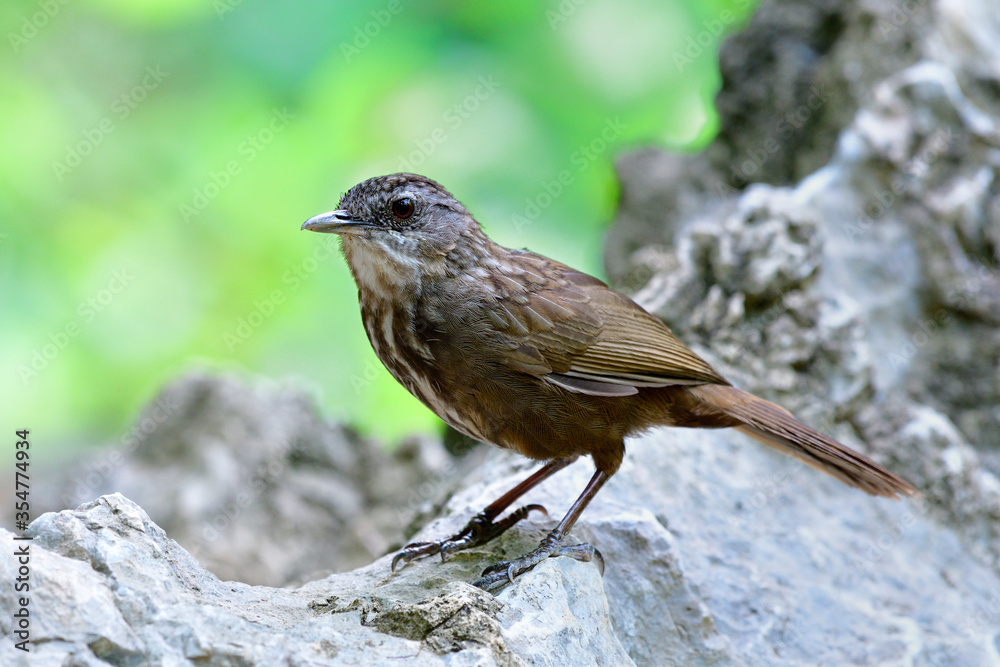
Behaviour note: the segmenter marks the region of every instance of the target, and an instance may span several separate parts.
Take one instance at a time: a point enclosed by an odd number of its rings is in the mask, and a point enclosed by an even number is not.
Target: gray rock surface
[[[399,532],[425,504],[438,498],[442,484],[475,459],[462,462],[451,457],[436,439],[410,437],[390,453],[344,426],[327,422],[318,415],[314,400],[296,384],[213,375],[199,371],[186,374],[165,387],[145,408],[115,447],[89,452],[82,460],[66,462],[35,475],[31,505],[38,513],[73,508],[102,494],[120,492],[141,505],[158,524],[220,578],[278,586],[353,569],[383,555],[399,537]]]
[[[1000,502],[1000,144],[1000,14],[990,3],[965,0],[953,3],[765,2],[744,32],[727,41],[720,56],[725,84],[717,99],[724,131],[703,154],[685,156],[650,150],[624,157],[619,164],[623,196],[616,225],[608,237],[607,267],[613,282],[633,289],[636,297],[740,386],[770,398],[882,460],[924,489],[930,514],[952,526],[969,551],[993,568],[998,567]]]
[[[681,156],[648,149],[621,159],[622,202],[606,256],[612,282],[631,292],[737,384],[772,399],[918,484],[923,500],[893,502],[864,495],[734,432],[656,431],[630,441],[625,462],[578,523],[573,536],[597,545],[608,563],[603,580],[594,564],[551,558],[493,597],[466,586],[493,561],[532,549],[583,488],[592,471],[587,461],[563,470],[523,499],[547,505],[552,519],[534,515],[492,545],[389,572],[389,558],[287,589],[219,581],[153,523],[141,508],[117,494],[33,522],[33,664],[166,664],[755,665],[1000,665],[1000,277],[997,252],[1000,245],[1000,13],[988,2],[764,2],[748,27],[723,47],[720,138],[702,154]],[[283,584],[384,549],[407,519],[390,508],[407,505],[415,540],[449,536],[481,508],[528,474],[528,463],[496,450],[477,468],[441,457],[433,444],[414,446],[408,462],[380,454],[347,432],[316,419],[305,398],[243,388],[231,383],[177,409],[175,427],[155,429],[156,447],[138,446],[110,487],[137,494],[158,485],[142,503],[174,532],[198,531],[246,487],[277,441],[288,476],[268,480],[255,498],[199,558],[227,576]],[[0,534],[0,664],[29,664],[10,640],[16,566],[10,534]]]
[[[218,580],[154,524],[140,507],[116,493],[76,509],[43,515],[32,524],[32,653],[30,662],[10,641],[16,567],[11,533],[0,533],[0,604],[5,611],[0,622],[0,664],[291,664],[620,665],[757,665],[847,664],[983,665],[996,663],[1000,621],[1000,576],[967,551],[960,537],[922,504],[875,500],[735,434],[683,431],[658,433],[632,442],[626,462],[581,520],[575,536],[599,545],[608,563],[603,582],[595,564],[551,558],[494,597],[468,586],[486,563],[531,549],[552,525],[545,518],[529,520],[489,547],[461,553],[444,563],[428,558],[391,573],[388,555],[363,568],[285,590]],[[496,451],[448,501],[442,516],[419,533],[418,539],[451,534],[476,510],[527,474],[522,459]],[[524,501],[544,503],[553,514],[563,512],[591,474],[590,465],[581,461],[530,493]]]
[[[12,534],[0,529],[0,604],[5,609],[0,624],[0,664],[7,665],[437,665],[562,665],[571,660],[578,663],[629,664],[629,659],[610,624],[599,573],[594,567],[568,560],[552,560],[498,599],[465,583],[479,566],[468,558],[444,564],[435,571],[416,566],[391,575],[388,556],[350,573],[333,575],[292,590],[220,581],[159,528],[138,505],[116,493],[74,509],[43,515],[30,526],[31,576],[31,652],[18,651],[12,638],[13,582],[17,573]]]

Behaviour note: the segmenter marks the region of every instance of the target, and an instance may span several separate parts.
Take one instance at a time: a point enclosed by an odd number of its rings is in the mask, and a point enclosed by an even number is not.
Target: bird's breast
[[[366,298],[363,294],[360,299],[362,318],[367,335],[375,353],[396,380],[444,421],[461,432],[478,440],[487,440],[473,415],[460,410],[443,381],[441,369],[442,360],[436,358],[430,343],[438,333],[431,322],[416,315],[413,304],[392,303],[383,299]]]

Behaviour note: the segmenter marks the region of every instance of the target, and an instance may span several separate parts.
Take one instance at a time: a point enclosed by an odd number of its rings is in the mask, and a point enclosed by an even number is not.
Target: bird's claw
[[[481,512],[471,519],[461,531],[446,539],[430,542],[415,542],[407,545],[395,555],[391,563],[391,572],[395,571],[400,562],[407,564],[413,560],[440,553],[443,562],[449,554],[465,549],[481,545],[494,539],[536,510],[548,516],[546,509],[540,504],[529,504],[518,509],[498,521]]]
[[[472,584],[482,590],[490,590],[504,583],[514,583],[514,578],[533,568],[539,563],[549,557],[566,556],[583,562],[587,562],[596,559],[603,577],[605,561],[601,553],[590,544],[579,544],[564,546],[548,538],[537,549],[524,555],[509,561],[501,561],[488,567],[482,572],[482,577]]]
[[[406,564],[415,559],[431,555],[438,551],[442,553],[442,560],[446,556],[443,549],[445,541],[441,542],[416,542],[407,545],[395,555],[391,563],[391,571],[395,572],[397,566],[401,560]]]
[[[605,571],[605,560],[602,554],[597,548],[593,548],[593,558],[597,561],[600,571],[601,577],[603,578]]]

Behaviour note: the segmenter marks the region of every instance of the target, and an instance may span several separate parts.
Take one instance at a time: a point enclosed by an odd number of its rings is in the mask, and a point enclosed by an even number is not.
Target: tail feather
[[[702,400],[742,423],[737,429],[766,444],[781,450],[820,470],[870,494],[894,498],[917,495],[919,491],[909,483],[862,455],[798,421],[788,412],[775,404],[733,387],[721,385],[702,385],[692,388]]]

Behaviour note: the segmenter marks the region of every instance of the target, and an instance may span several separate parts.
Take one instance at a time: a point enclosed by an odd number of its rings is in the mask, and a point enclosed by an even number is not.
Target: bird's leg
[[[471,519],[461,531],[446,539],[430,542],[417,542],[406,545],[393,559],[391,566],[392,572],[400,562],[407,563],[415,559],[440,553],[443,560],[450,553],[487,543],[527,516],[533,509],[548,514],[543,506],[536,504],[526,505],[516,510],[500,521],[495,521],[496,517],[525,493],[552,475],[575,461],[576,456],[551,461],[488,506]]]
[[[535,550],[512,560],[499,562],[483,570],[482,577],[472,584],[484,590],[489,590],[507,582],[513,583],[515,577],[531,569],[546,558],[556,556],[567,556],[583,561],[589,561],[596,556],[603,575],[604,563],[601,553],[589,544],[562,545],[562,541],[586,507],[603,485],[610,478],[610,474],[598,469],[584,490],[555,529],[551,531]]]

